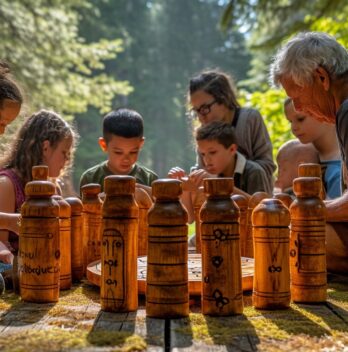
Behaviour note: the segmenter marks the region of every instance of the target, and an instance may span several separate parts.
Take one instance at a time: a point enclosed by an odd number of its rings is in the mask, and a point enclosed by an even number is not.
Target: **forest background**
[[[102,116],[113,108],[130,107],[140,112],[144,116],[146,142],[139,159],[141,163],[157,172],[160,177],[164,177],[172,166],[180,166],[188,171],[195,161],[192,127],[193,122],[188,119],[186,112],[186,91],[190,77],[206,68],[219,68],[231,74],[238,84],[239,100],[242,105],[258,109],[264,118],[274,146],[274,154],[282,143],[292,137],[289,125],[283,115],[284,92],[270,87],[268,83],[268,70],[272,57],[281,43],[300,31],[309,30],[324,31],[333,35],[344,45],[348,46],[348,3],[344,0],[321,0],[304,2],[297,0],[123,0],[13,0],[0,2],[0,58],[9,63],[16,79],[23,88],[26,103],[20,117],[8,129],[2,140],[2,149],[6,150],[24,118],[40,108],[54,109],[75,126],[80,136],[71,175],[75,188],[83,171],[106,158],[98,146],[98,138],[102,133],[101,128]]]

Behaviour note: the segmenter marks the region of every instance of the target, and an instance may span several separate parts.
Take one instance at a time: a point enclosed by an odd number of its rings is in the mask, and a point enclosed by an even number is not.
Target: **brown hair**
[[[0,62],[0,108],[1,108],[4,100],[7,99],[12,100],[19,103],[20,104],[22,104],[23,100],[23,98],[22,94],[18,85],[13,79],[10,74],[10,69],[8,65],[4,62]]]
[[[237,102],[236,94],[236,90],[235,85],[231,77],[227,74],[221,71],[217,70],[207,70],[202,72],[190,79],[189,86],[189,94],[188,98],[194,93],[201,90],[213,96],[216,101],[220,104],[224,105],[228,108],[233,110],[241,105]]]
[[[43,161],[43,142],[48,140],[52,148],[55,148],[64,138],[73,137],[73,147],[76,143],[77,135],[69,124],[56,113],[52,111],[40,110],[39,112],[35,113],[27,119],[20,129],[17,136],[9,150],[7,157],[0,162],[0,167],[8,169],[15,169],[24,184],[32,180],[31,170],[33,166],[41,164]],[[72,163],[72,156],[69,161]]]
[[[237,144],[237,139],[234,128],[231,124],[220,121],[215,121],[208,124],[202,126],[197,129],[195,135],[196,141],[207,140],[212,141],[216,141],[221,144],[226,148],[230,147],[233,144]]]

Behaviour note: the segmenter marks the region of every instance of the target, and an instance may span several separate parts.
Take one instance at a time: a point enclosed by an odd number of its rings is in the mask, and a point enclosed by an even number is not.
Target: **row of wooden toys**
[[[301,209],[297,215],[292,216],[292,239],[290,252],[288,230],[289,211],[279,200],[265,200],[254,210],[255,268],[253,300],[257,308],[280,308],[288,306],[290,301],[289,252],[291,257],[292,277],[292,296],[295,301],[317,302],[325,300],[326,289],[325,236],[325,207],[317,196],[321,186],[320,178],[300,178],[293,183],[297,199],[290,209]],[[157,199],[149,212],[143,207],[143,214],[148,213],[148,259],[146,305],[147,315],[156,317],[183,316],[188,315],[187,215],[179,200],[181,193],[181,182],[174,180],[159,180],[153,183],[153,196]],[[233,179],[220,179],[204,180],[205,192],[208,197],[201,210],[202,256],[202,311],[206,314],[225,315],[241,313],[243,309],[242,296],[239,233],[240,210],[231,199]],[[139,208],[135,200],[135,179],[127,176],[111,176],[105,179],[106,196],[103,206],[99,203],[102,214],[102,264],[101,303],[102,309],[110,311],[129,311],[137,309],[137,244],[139,220]],[[57,247],[57,208],[51,198],[55,191],[49,181],[39,182],[34,181],[26,186],[27,201],[23,207],[20,246],[21,297],[25,300],[40,302],[54,301],[58,299],[59,269],[63,272],[64,265],[59,265],[64,235]],[[87,197],[96,197],[99,191],[93,186],[88,186]],[[321,209],[321,214],[308,212],[313,202],[315,210]],[[76,247],[81,259],[82,245]],[[98,224],[97,215],[93,221]],[[61,234],[64,227],[61,220]],[[297,286],[299,295],[295,295]],[[46,197],[47,202],[41,202]],[[318,258],[318,248],[321,254]]]
[[[289,307],[291,297],[295,302],[322,302],[326,300],[325,221],[325,206],[319,196],[321,188],[321,180],[316,177],[300,177],[294,181],[294,190],[296,197],[289,210],[279,199],[264,199],[252,212],[255,264],[253,295],[253,305],[258,308],[277,309]],[[180,181],[172,180],[159,180],[153,183],[153,194],[157,201],[148,213],[148,256],[146,302],[146,315],[153,317],[183,317],[189,314],[188,274],[187,215],[179,200],[181,189]],[[200,211],[202,259],[202,314],[219,315],[241,314],[243,310],[239,224],[240,211],[232,199],[233,179],[216,178],[204,180],[204,190],[207,198]],[[106,197],[103,209],[103,244],[106,248],[102,253],[101,304],[103,310],[115,312],[129,311],[137,309],[136,275],[131,273],[131,268],[136,268],[136,259],[132,256],[137,223],[136,205],[133,195],[135,186],[134,179],[111,177],[105,180]],[[289,227],[291,221],[291,235]]]

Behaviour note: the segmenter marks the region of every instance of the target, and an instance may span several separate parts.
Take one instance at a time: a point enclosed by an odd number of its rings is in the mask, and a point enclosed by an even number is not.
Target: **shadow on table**
[[[125,344],[127,339],[134,334],[135,328],[135,324],[136,312],[126,313],[117,313],[100,311],[95,319],[93,326],[90,332],[87,337],[89,343],[94,346],[121,346]]]
[[[205,317],[208,333],[214,345],[224,345],[227,351],[233,351],[240,350],[247,351],[251,350],[252,351],[257,349],[257,345],[260,341],[258,336],[254,327],[245,315],[243,313],[242,315],[238,315],[226,317],[213,317],[207,316]]]
[[[331,329],[340,331],[344,332],[348,332],[348,307],[346,308],[339,306],[336,304],[332,302],[327,302],[326,305],[331,312],[333,314],[325,314],[321,315],[322,318],[325,322]]]
[[[32,325],[38,322],[54,307],[55,307],[56,303],[34,303],[22,301],[19,295],[16,294],[11,291],[7,291],[2,295],[0,297],[0,326],[6,326],[17,327],[29,325]]]
[[[278,338],[276,337],[283,338],[290,335],[303,334],[320,337],[326,335],[331,335],[330,329],[320,324],[322,318],[327,314],[329,314],[328,308],[324,304],[316,305],[302,305],[292,306],[288,309],[280,310],[257,310],[263,319],[260,323],[260,328],[264,330],[262,335],[267,336],[267,330],[271,331],[269,337]]]

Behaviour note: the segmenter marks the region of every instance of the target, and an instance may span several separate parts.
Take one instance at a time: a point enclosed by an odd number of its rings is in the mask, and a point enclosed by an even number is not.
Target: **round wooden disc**
[[[189,276],[189,291],[191,295],[201,295],[201,254],[189,254],[188,262]],[[253,283],[254,263],[254,259],[250,258],[242,257],[242,284],[243,290],[252,290]],[[147,260],[147,256],[140,256],[138,259],[138,290],[140,294],[145,294],[146,290],[146,280]],[[87,268],[87,279],[92,283],[100,287],[101,265],[100,259],[89,264]]]

